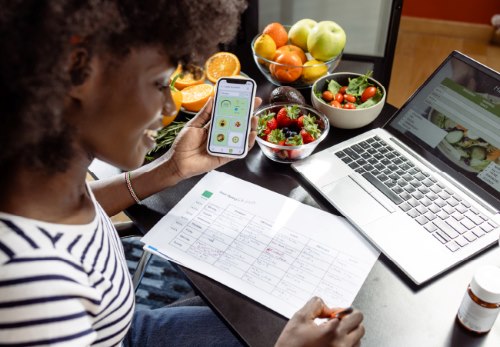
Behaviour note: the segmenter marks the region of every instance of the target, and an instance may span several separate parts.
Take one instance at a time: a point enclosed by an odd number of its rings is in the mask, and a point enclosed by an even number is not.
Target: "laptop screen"
[[[441,170],[456,179],[500,210],[500,74],[457,52],[453,52],[400,109],[385,127],[405,143]]]

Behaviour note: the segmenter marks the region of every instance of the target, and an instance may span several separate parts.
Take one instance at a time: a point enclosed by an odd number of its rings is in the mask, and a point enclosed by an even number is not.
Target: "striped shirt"
[[[96,216],[91,223],[84,225],[62,225],[43,222],[0,212],[0,346],[32,346],[45,345],[68,346],[107,346],[120,345],[130,325],[134,309],[134,292],[124,256],[123,248],[112,222],[92,196],[96,209]]]

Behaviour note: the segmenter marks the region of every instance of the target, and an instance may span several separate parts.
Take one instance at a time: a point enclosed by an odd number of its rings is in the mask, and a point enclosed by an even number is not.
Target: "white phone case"
[[[236,158],[243,158],[247,155],[248,151],[248,147],[249,135],[251,128],[251,117],[254,111],[254,101],[257,87],[256,83],[253,79],[245,77],[221,77],[217,82],[215,89],[215,95],[213,104],[211,112],[212,119],[211,120],[213,123],[213,119],[217,102],[218,93],[219,89],[218,86],[219,86],[218,82],[221,80],[236,80],[241,81],[242,79],[253,83],[253,87],[249,102],[250,107],[249,112],[247,119],[247,129],[245,138],[244,149],[243,153],[239,154],[225,153],[218,152],[214,152],[210,150],[210,145],[212,138],[214,135],[214,124],[212,123],[210,125],[207,141],[207,151],[210,155],[223,157]]]

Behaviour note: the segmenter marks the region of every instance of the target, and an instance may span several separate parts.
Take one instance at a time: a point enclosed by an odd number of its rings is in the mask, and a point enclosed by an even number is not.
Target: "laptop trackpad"
[[[329,199],[334,202],[335,207],[348,218],[353,220],[357,224],[361,226],[385,216],[391,215],[386,208],[378,202],[367,192],[349,177],[344,177],[344,178],[324,186],[322,190],[324,191]]]

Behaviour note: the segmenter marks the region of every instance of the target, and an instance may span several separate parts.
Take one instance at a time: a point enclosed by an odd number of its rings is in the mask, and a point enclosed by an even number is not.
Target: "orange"
[[[168,116],[164,115],[162,117],[162,126],[165,127],[169,125],[176,119],[177,115],[178,114],[176,114]]]
[[[214,86],[205,83],[187,87],[181,90],[182,96],[182,106],[188,111],[194,112],[198,112],[205,104],[209,98],[213,95],[214,91]]]
[[[237,56],[232,53],[228,52],[218,52],[210,57],[206,62],[205,67],[206,72],[208,80],[215,84],[220,77],[226,77],[240,74],[241,65],[239,60]]]
[[[175,115],[179,111],[182,104],[182,92],[176,89],[171,89],[171,93],[173,101],[174,101],[176,111]]]
[[[271,36],[275,42],[277,47],[278,48],[285,45],[288,41],[288,35],[286,30],[282,24],[275,22],[268,24],[265,28],[264,27],[263,34],[267,34]]]
[[[303,68],[302,67],[302,62],[300,58],[296,53],[292,52],[284,52],[274,61],[279,64],[270,64],[270,70],[271,74],[280,82],[293,82],[301,76]]]
[[[204,70],[200,67],[195,68],[199,68],[201,73],[200,76],[195,77],[192,72],[186,70],[182,71],[182,67],[180,63],[175,71],[172,75],[172,79],[177,75],[181,74],[181,76],[175,81],[174,86],[176,89],[181,90],[189,86],[200,84],[204,83],[206,78],[206,74]]]
[[[171,114],[167,114],[163,113],[162,118],[162,125],[165,127],[172,123],[175,119],[181,107],[182,103],[182,92],[175,88],[174,86],[176,82],[180,77],[180,74],[176,75],[175,74],[173,79],[172,79],[169,87],[172,99],[174,103],[175,107],[175,111]]]
[[[285,45],[277,49],[275,52],[273,59],[275,59],[281,54],[287,52],[293,52],[297,54],[301,59],[302,63],[303,63],[307,62],[307,58],[304,52],[300,47],[290,44],[289,45]]]

